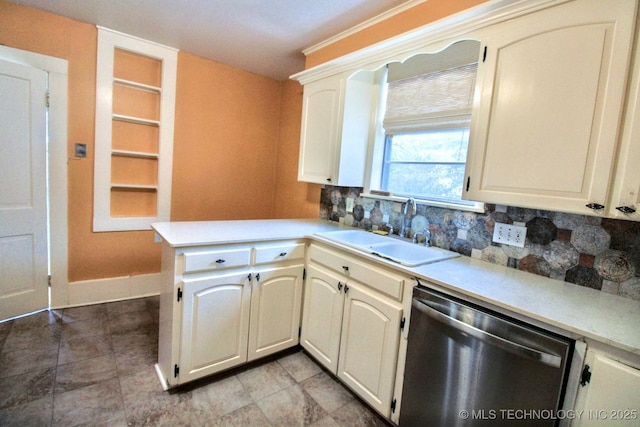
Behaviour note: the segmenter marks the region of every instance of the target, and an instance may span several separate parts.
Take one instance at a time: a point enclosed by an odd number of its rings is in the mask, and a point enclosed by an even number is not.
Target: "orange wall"
[[[272,217],[275,186],[276,147],[279,133],[278,127],[281,99],[281,83],[274,80],[180,52],[178,66],[171,219],[176,221],[189,220],[268,218]]]
[[[276,190],[274,205],[274,218],[317,218],[319,214],[319,206],[321,185],[315,184],[305,184],[297,181],[301,126],[303,87],[296,81],[289,80],[283,83],[283,92],[280,119],[280,135],[277,154],[276,181]]]
[[[420,27],[482,3],[488,0],[429,0],[377,24],[362,30],[346,38],[339,40],[332,44],[309,54],[306,58],[306,68],[312,67],[395,36]]]
[[[195,220],[318,217],[320,186],[296,182],[302,101],[302,87],[295,81],[280,82],[197,57],[180,51],[178,63],[172,200],[171,212],[172,220]],[[84,160],[71,157],[68,162],[69,216],[69,282],[158,272],[160,268],[160,247],[153,243],[152,231],[93,233],[92,229],[96,48],[97,31],[95,26],[0,0],[0,44],[65,59],[69,62],[68,151],[73,154],[74,143],[87,143],[88,155]],[[429,0],[402,14],[311,54],[307,59],[307,68],[335,58],[480,3],[485,0]]]
[[[181,52],[178,60],[172,201],[171,212],[172,220],[199,220],[265,218],[273,218],[276,189],[283,181],[276,183],[277,169],[290,170],[296,166],[288,164],[276,168],[280,115],[299,108],[290,102],[282,103],[283,83]],[[160,246],[153,243],[153,232],[146,231],[93,233],[92,228],[96,53],[97,31],[94,26],[0,0],[0,44],[65,59],[69,62],[68,150],[69,225],[69,282],[158,272],[160,268]],[[75,142],[87,143],[88,155],[85,159],[73,159]],[[286,178],[286,193],[293,195],[306,186]],[[285,147],[297,147],[300,131],[289,132]],[[317,196],[315,210],[303,212],[290,209],[281,213],[317,217]],[[294,127],[301,116],[297,111],[287,126]]]

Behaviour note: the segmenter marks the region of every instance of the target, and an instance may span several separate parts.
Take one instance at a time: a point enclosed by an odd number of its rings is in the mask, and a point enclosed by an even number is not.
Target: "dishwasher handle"
[[[544,364],[558,369],[562,363],[562,357],[557,355],[546,353],[514,342],[475,327],[469,324],[449,316],[435,309],[419,299],[414,298],[412,304],[417,309],[435,320],[448,325],[456,329],[464,332],[474,337],[489,343],[514,354],[538,361]]]

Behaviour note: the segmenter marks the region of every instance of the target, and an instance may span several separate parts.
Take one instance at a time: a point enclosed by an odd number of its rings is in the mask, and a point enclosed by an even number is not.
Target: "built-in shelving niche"
[[[158,168],[159,156],[158,149],[160,101],[162,95],[161,80],[162,62],[159,60],[116,48],[114,54],[113,102],[112,127],[110,213],[111,217],[156,216],[157,210]]]
[[[99,27],[98,101],[96,116],[96,159],[94,209],[94,231],[106,231],[148,229],[151,222],[168,220],[170,204],[171,167],[177,52],[172,49]]]

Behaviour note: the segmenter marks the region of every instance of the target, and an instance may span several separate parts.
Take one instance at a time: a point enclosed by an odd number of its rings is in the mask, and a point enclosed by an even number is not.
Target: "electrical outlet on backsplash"
[[[405,225],[405,235],[412,238],[414,232],[427,228],[431,233],[431,245],[481,259],[485,261],[592,288],[640,301],[640,222],[618,220],[556,212],[506,206],[487,205],[484,214],[430,206],[418,204],[415,215],[407,215]],[[324,186],[321,192],[320,205],[320,218],[343,223],[348,226],[371,230],[391,226],[395,233],[400,232],[403,215],[398,202],[361,197],[362,188]],[[496,223],[509,224],[526,227],[526,237],[524,247],[513,246],[492,242]],[[346,199],[352,199],[349,203],[350,210],[346,209]]]

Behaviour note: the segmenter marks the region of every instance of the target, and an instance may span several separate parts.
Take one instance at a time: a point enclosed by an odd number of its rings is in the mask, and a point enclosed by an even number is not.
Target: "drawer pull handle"
[[[342,266],[342,267],[345,272],[349,271],[349,267],[347,266]]]
[[[605,206],[598,203],[590,203],[584,206],[595,211],[597,210],[601,210],[605,208]]]
[[[287,252],[282,252],[278,255],[281,257],[283,257],[287,255]]]
[[[623,213],[627,214],[631,214],[636,212],[636,209],[626,206],[618,206],[620,207],[616,207],[616,209]]]
[[[219,259],[215,261],[217,264],[221,264],[227,262],[223,259]]]

